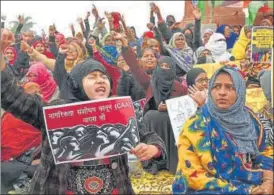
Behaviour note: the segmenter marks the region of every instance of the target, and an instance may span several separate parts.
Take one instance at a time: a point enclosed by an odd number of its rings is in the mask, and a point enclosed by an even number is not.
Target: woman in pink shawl
[[[50,102],[53,100],[58,98],[59,96],[59,90],[57,85],[54,79],[49,73],[44,64],[39,62],[33,63],[30,67],[26,76],[28,80],[29,81],[37,83],[40,87],[45,101]]]

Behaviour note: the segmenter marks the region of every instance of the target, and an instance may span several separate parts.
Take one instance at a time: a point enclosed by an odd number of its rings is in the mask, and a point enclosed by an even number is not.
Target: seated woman
[[[161,59],[157,66],[157,61],[156,56],[153,49],[149,48],[145,49],[141,58],[138,63],[136,56],[132,50],[128,46],[128,41],[121,34],[113,32],[115,38],[122,41],[123,45],[122,54],[126,62],[129,66],[132,73],[138,82],[139,82],[146,92],[146,101],[144,113],[144,120],[146,124],[150,130],[155,132],[162,138],[166,145],[168,153],[168,163],[161,167],[152,167],[150,172],[154,173],[158,170],[167,168],[170,172],[175,173],[177,162],[177,149],[175,145],[175,141],[166,107],[165,100],[169,99],[173,97],[177,97],[187,94],[187,89],[183,85],[176,80],[176,66],[174,61],[169,57],[165,57]]]
[[[225,66],[214,73],[209,83],[209,91],[208,102],[198,111],[196,115],[189,119],[185,124],[180,135],[178,148],[179,160],[176,176],[172,188],[174,194],[251,194],[269,194],[273,193],[273,148],[269,147],[265,142],[265,133],[260,122],[252,111],[245,107],[245,83],[242,77],[238,71],[230,67]]]
[[[224,61],[233,61],[234,59],[232,55],[227,51],[227,45],[226,40],[223,34],[219,33],[214,33],[209,39],[208,43],[205,46],[206,49],[210,51],[213,57],[213,60],[218,63]]]
[[[208,78],[206,73],[203,69],[199,68],[193,68],[187,73],[186,78],[186,80],[189,90],[188,94],[197,104],[199,108],[206,102],[208,90]]]
[[[199,64],[214,63],[214,62],[211,52],[203,46],[199,47],[194,53],[193,60],[194,58],[194,64]]]

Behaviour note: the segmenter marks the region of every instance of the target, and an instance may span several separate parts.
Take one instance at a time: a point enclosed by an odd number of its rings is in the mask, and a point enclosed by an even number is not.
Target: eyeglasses
[[[208,83],[209,79],[207,78],[201,78],[195,81],[199,83],[205,83],[203,82]]]

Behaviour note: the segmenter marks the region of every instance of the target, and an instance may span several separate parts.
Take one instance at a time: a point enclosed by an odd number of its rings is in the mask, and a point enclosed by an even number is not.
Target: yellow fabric
[[[179,138],[178,147],[178,162],[177,171],[183,173],[186,178],[188,185],[188,187],[194,190],[202,190],[207,183],[211,182],[216,181],[219,187],[224,187],[230,185],[226,181],[213,177],[209,177],[205,174],[209,173],[212,175],[216,175],[216,171],[213,167],[210,171],[207,166],[209,162],[213,162],[210,151],[199,151],[198,147],[203,137],[204,131],[189,132],[189,127],[194,121],[199,119],[198,115],[195,116],[189,119],[184,125],[183,129]],[[187,160],[192,164],[189,168],[186,163]],[[196,177],[190,177],[196,170]],[[192,146],[194,149],[194,151],[188,150]]]
[[[267,101],[264,95],[262,88],[251,88],[246,90],[246,106],[253,110],[254,112],[258,112],[263,109],[263,108],[267,103]]]
[[[245,59],[245,50],[247,46],[251,41],[251,40],[247,38],[245,33],[245,29],[244,26],[241,30],[239,37],[239,38],[235,43],[232,49],[232,56],[236,57],[235,58],[235,60],[241,60]]]
[[[215,72],[216,71],[224,65],[222,65],[218,63],[209,63],[207,64],[197,64],[192,67],[197,68],[201,68],[207,73],[207,77],[210,79]],[[230,62],[226,63],[226,65],[235,65],[240,68],[240,62],[238,61],[228,61]]]
[[[129,173],[130,178],[134,192],[137,194],[157,194],[161,195],[166,194],[172,194],[172,191],[171,186],[174,180],[174,175],[173,175],[167,171],[160,171],[157,175],[153,175],[144,171],[140,162],[129,163],[129,166],[134,168],[134,170]]]

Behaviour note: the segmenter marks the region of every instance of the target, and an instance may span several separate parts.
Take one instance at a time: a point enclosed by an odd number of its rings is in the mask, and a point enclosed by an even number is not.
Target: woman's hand
[[[96,19],[97,18],[99,17],[98,11],[95,5],[93,4],[92,3],[93,8],[92,9],[92,13]]]
[[[199,8],[198,7],[194,7],[193,5],[193,9],[192,13],[196,20],[200,20],[202,15],[202,14]]]
[[[135,155],[140,161],[143,161],[151,159],[156,156],[159,152],[159,150],[156,146],[152,145],[150,145],[143,143],[139,143],[141,144],[138,144],[135,148],[131,149],[130,153]]]
[[[156,14],[160,14],[160,10],[158,6],[154,3],[151,3],[151,10]]]
[[[59,48],[59,53],[63,54],[67,54],[68,50],[69,49],[67,44],[62,44]]]
[[[80,17],[78,17],[77,20],[78,23],[81,24],[83,23],[83,19]]]
[[[113,31],[111,31],[111,36],[116,40],[120,40],[121,41],[123,46],[126,47],[128,46],[128,41],[125,36],[120,33]]]
[[[5,70],[6,66],[3,53],[1,55],[1,71]]]
[[[86,14],[85,20],[86,19],[88,19],[90,17],[91,13],[88,11]]]
[[[23,41],[21,41],[20,50],[24,52],[26,52],[30,55],[33,54],[34,50],[31,46],[30,48],[30,46],[27,42]]]
[[[158,107],[158,110],[159,112],[163,112],[167,111],[167,107],[166,104],[165,104],[161,102]]]
[[[252,195],[254,194],[255,195],[255,194],[258,195],[266,195],[273,194],[273,183],[271,182],[265,182],[259,186],[255,187],[251,192]]]
[[[112,17],[111,13],[110,13],[106,11],[105,10],[105,15],[109,22],[112,22],[113,21],[113,17]]]
[[[205,103],[207,95],[206,94],[204,91],[200,91],[194,84],[193,86],[189,86],[188,93],[189,91],[189,95],[198,105],[198,107],[200,107]]]

